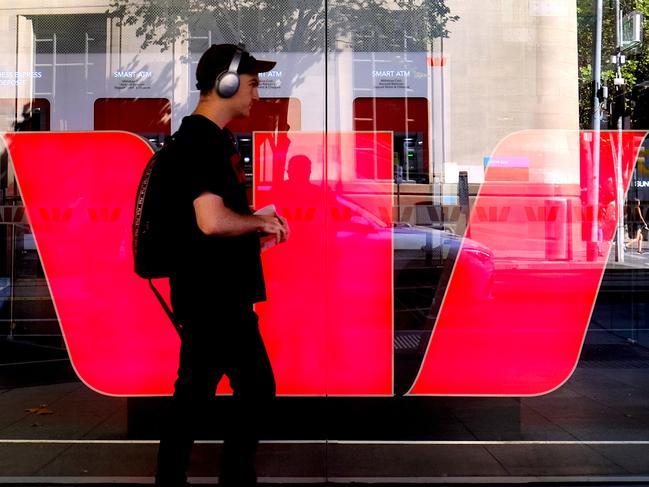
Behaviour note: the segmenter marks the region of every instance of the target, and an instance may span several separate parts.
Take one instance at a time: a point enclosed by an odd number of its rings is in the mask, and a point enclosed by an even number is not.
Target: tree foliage
[[[192,31],[208,28],[214,33],[214,42],[237,42],[241,40],[253,51],[320,52],[327,44],[330,51],[342,45],[358,50],[391,51],[404,49],[411,50],[425,50],[430,39],[449,36],[449,23],[457,21],[459,17],[453,16],[443,0],[307,0],[112,0],[108,14],[117,20],[118,25],[135,26],[137,36],[142,39],[141,47],[158,46],[163,51],[169,48],[175,40],[187,40],[187,27]]]

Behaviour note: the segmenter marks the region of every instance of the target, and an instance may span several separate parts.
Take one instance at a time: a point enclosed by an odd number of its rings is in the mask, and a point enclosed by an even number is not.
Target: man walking
[[[240,45],[221,44],[211,46],[200,58],[196,72],[200,99],[193,113],[184,119],[173,141],[177,176],[175,194],[178,224],[181,236],[176,270],[170,278],[171,302],[175,316],[181,327],[180,361],[169,422],[165,425],[159,448],[156,486],[179,486],[186,485],[190,454],[197,430],[196,418],[201,416],[215,394],[216,387],[223,375],[227,376],[234,393],[233,417],[220,417],[226,430],[221,461],[220,484],[243,486],[256,484],[254,461],[258,438],[258,420],[268,409],[269,402],[275,395],[275,381],[252,304],[266,299],[260,252],[260,234],[273,234],[279,243],[288,239],[288,228],[285,220],[276,215],[252,215],[247,199],[243,166],[233,135],[224,127],[233,119],[249,116],[252,105],[258,98],[258,73],[271,70],[276,62],[256,60]]]

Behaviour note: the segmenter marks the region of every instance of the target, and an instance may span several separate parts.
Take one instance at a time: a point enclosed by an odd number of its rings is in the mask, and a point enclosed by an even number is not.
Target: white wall
[[[455,171],[468,169],[470,182],[481,182],[483,161],[503,138],[520,130],[533,129],[555,129],[578,130],[577,43],[576,3],[563,0],[484,0],[480,2],[447,0],[452,13],[460,16],[460,21],[450,25],[451,35],[444,43],[444,53],[449,61],[449,78],[452,89],[450,105],[450,126],[453,135],[449,143],[449,161]],[[575,168],[574,163],[568,171],[573,174]]]

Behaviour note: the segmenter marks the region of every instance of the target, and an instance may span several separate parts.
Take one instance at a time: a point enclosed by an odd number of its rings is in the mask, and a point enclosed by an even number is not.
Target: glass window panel
[[[158,438],[166,405],[172,392],[179,342],[145,283],[133,275],[130,248],[134,188],[151,151],[140,140],[121,133],[102,140],[104,130],[133,132],[160,146],[200,101],[194,74],[200,56],[211,44],[243,42],[257,58],[277,60],[276,68],[260,77],[260,97],[248,118],[230,123],[242,156],[249,199],[258,207],[273,203],[291,224],[291,242],[263,253],[270,300],[257,308],[281,397],[263,431],[264,438],[289,443],[262,443],[262,477],[300,479],[506,480],[647,480],[649,325],[647,321],[647,228],[649,190],[646,46],[614,38],[618,22],[626,36],[635,30],[632,7],[649,16],[642,2],[623,2],[619,18],[613,1],[602,5],[601,91],[593,93],[593,38],[598,21],[592,1],[391,1],[322,0],[270,2],[177,2],[117,0],[91,6],[72,0],[63,8],[47,0],[29,8],[16,1],[0,15],[0,410],[0,447],[8,451],[9,475],[102,475],[137,476],[154,471],[148,443],[80,444],[61,452],[55,443],[38,444],[43,457],[31,458],[24,440],[130,440]],[[204,439],[222,438],[220,425],[206,419],[201,425]],[[216,469],[197,463],[193,475],[213,478]],[[128,448],[136,452],[125,462],[103,462]],[[229,408],[229,398],[217,397],[214,408]],[[214,455],[220,446],[209,443],[197,446]],[[223,380],[218,392],[230,391]]]

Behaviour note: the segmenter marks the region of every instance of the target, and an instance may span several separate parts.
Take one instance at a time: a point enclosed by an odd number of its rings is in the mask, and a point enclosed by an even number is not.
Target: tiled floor
[[[431,411],[431,423],[447,423],[438,436],[400,444],[390,441],[341,441],[336,438],[311,442],[265,442],[259,449],[259,474],[265,480],[358,481],[469,479],[584,479],[601,476],[612,479],[649,479],[649,380],[644,369],[618,371],[586,364],[578,368],[570,381],[552,394],[533,398],[442,398]],[[126,399],[100,396],[78,382],[0,391],[0,481],[5,483],[15,479],[85,479],[89,481],[106,478],[146,482],[154,474],[156,445],[154,440],[129,440]],[[208,481],[217,475],[219,442],[197,444],[194,453],[191,475],[199,481]],[[406,421],[410,418],[386,418],[382,421]],[[365,414],[380,416],[380,408]],[[314,423],[328,418],[312,417]]]
[[[260,477],[267,482],[379,481],[384,482],[476,482],[605,481],[604,486],[623,481],[649,481],[649,349],[627,340],[624,333],[610,332],[605,322],[593,321],[579,366],[566,384],[548,395],[526,398],[451,398],[325,399],[283,398],[264,435],[273,441],[261,444],[258,459]],[[165,401],[140,402],[99,395],[79,382],[0,389],[0,483],[33,482],[150,482],[155,468],[156,435]],[[218,472],[219,442],[199,443],[194,452],[191,474],[196,483],[213,482]],[[628,330],[632,318],[647,331],[646,297],[631,308],[635,315],[615,318],[614,307],[594,314],[604,320],[616,319],[616,327]],[[218,438],[218,429],[206,421],[206,438]],[[648,265],[643,256],[634,257],[638,266]]]

